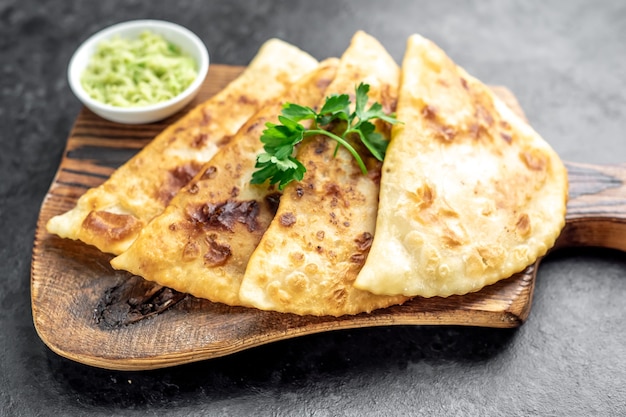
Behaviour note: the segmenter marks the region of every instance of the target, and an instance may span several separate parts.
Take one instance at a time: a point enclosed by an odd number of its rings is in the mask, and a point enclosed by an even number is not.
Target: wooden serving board
[[[35,327],[40,337],[54,352],[76,361],[103,368],[126,370],[153,369],[222,356],[270,342],[318,332],[369,326],[398,325],[458,325],[500,327],[515,327],[524,322],[529,315],[538,261],[522,272],[472,294],[442,298],[416,298],[402,305],[354,316],[334,317],[299,316],[223,305],[176,292],[111,268],[109,264],[111,257],[88,245],[48,234],[44,226],[50,217],[71,209],[86,190],[99,185],[115,170],[181,114],[156,124],[132,126],[107,122],[84,108],[80,113],[71,132],[58,172],[42,205],[34,243],[31,279],[32,310]],[[570,191],[566,226],[556,246],[589,245],[626,250],[626,164],[615,166],[596,166],[568,163]],[[244,68],[213,64],[207,79],[199,95],[190,107],[210,97],[238,75]],[[514,98],[505,88],[493,87],[514,109],[521,111]]]

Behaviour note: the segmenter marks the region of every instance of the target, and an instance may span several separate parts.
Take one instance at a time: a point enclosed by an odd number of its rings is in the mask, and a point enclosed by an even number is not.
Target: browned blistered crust
[[[242,305],[238,294],[241,281],[249,258],[275,214],[282,194],[272,186],[249,184],[257,156],[263,150],[263,144],[259,139],[267,122],[276,123],[284,102],[295,102],[305,105],[316,105],[323,96],[325,87],[334,76],[337,64],[336,58],[322,62],[317,69],[308,74],[279,98],[268,103],[245,124],[226,146],[199,170],[197,175],[173,198],[163,214],[158,216],[147,225],[130,248],[111,262],[115,268],[124,269],[180,291],[211,300],[232,305]],[[283,222],[287,225],[297,222],[295,216],[283,216]]]

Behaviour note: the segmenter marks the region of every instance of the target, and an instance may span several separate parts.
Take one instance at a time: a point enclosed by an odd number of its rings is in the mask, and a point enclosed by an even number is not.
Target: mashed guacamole
[[[181,51],[179,47],[169,42],[161,36],[146,30],[136,40],[117,37],[101,42],[81,78],[81,84],[88,94],[94,99],[107,104],[120,107],[134,107],[150,105],[171,99],[185,90],[197,76],[196,64],[193,58]]]

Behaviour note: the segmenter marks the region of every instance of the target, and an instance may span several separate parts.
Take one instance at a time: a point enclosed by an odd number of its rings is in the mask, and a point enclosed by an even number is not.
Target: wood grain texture
[[[42,205],[34,242],[31,278],[32,311],[36,330],[46,345],[62,356],[97,367],[125,370],[153,369],[222,356],[266,343],[312,333],[368,326],[403,325],[458,325],[500,327],[515,327],[523,323],[529,315],[538,261],[522,272],[472,294],[442,298],[416,298],[402,305],[354,316],[324,317],[299,316],[224,305],[184,295],[168,294],[160,288],[147,287],[141,309],[134,305],[132,290],[143,281],[109,267],[110,256],[80,242],[59,238],[46,233],[45,225],[49,218],[71,209],[86,190],[102,183],[108,176],[180,115],[155,124],[134,126],[109,123],[83,108],[73,127],[58,172]],[[556,247],[591,245],[626,250],[626,165],[601,167],[581,164],[568,164],[571,186],[566,227]],[[193,106],[214,94],[242,71],[242,67],[212,65],[207,79]],[[101,306],[104,299],[131,319],[116,325],[104,325]],[[505,88],[494,88],[513,108],[520,109],[514,98]],[[118,289],[125,287],[130,291],[120,296]],[[138,313],[141,319],[132,319]]]

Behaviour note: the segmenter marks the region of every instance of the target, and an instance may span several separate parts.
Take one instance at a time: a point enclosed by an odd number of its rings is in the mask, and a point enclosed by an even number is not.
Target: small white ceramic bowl
[[[68,69],[68,77],[70,88],[79,100],[88,108],[100,116],[110,121],[128,124],[138,124],[149,123],[164,119],[180,110],[195,97],[207,74],[209,66],[209,55],[206,47],[196,35],[184,27],[170,22],[155,20],[134,20],[113,25],[91,36],[77,49],[70,61]],[[188,88],[177,96],[169,100],[150,105],[138,107],[118,107],[102,103],[90,97],[83,88],[80,82],[81,76],[101,41],[117,35],[128,38],[138,37],[145,29],[158,34],[179,47],[196,61],[198,75]]]

